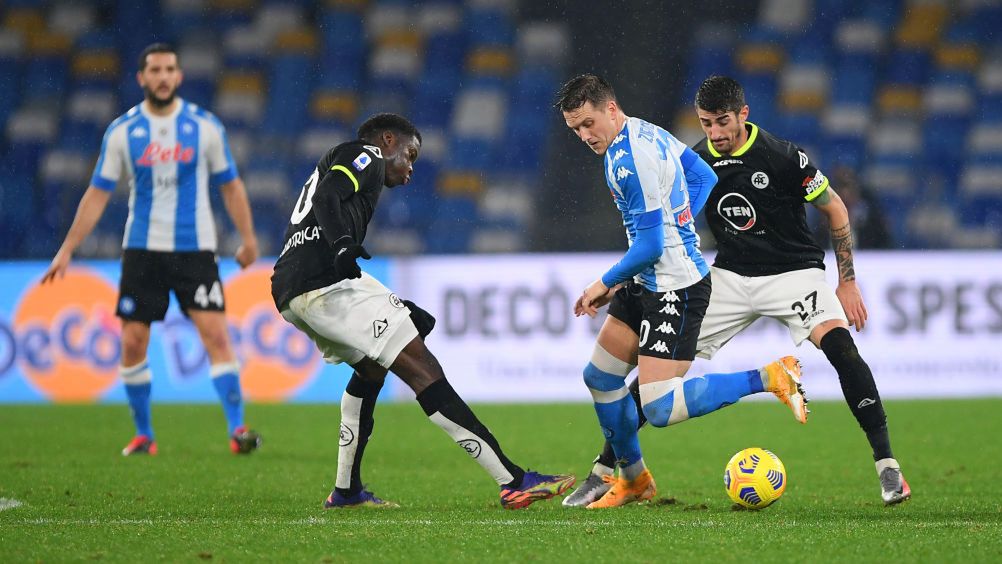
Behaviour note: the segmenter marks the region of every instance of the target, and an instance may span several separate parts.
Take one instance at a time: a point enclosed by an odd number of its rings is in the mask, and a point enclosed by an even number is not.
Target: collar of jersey
[[[145,117],[149,119],[166,119],[168,120],[176,118],[183,110],[186,103],[185,100],[178,96],[176,98],[179,102],[177,108],[170,114],[163,116],[156,115],[147,111],[144,105],[144,102],[140,102],[139,107],[140,113]]]
[[[732,157],[739,157],[746,153],[751,147],[757,138],[758,132],[758,128],[756,124],[746,121],[746,123],[750,128],[749,136],[744,145],[730,155]],[[716,158],[720,158],[722,155],[715,150],[711,141],[707,137],[707,144],[709,152]]]

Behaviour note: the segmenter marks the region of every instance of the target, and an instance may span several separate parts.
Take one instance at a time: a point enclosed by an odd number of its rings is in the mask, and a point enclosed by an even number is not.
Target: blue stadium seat
[[[262,126],[264,132],[289,136],[303,129],[309,104],[311,89],[311,78],[313,74],[313,62],[309,56],[286,54],[277,56],[273,59],[268,82],[269,90],[267,108]]]
[[[476,202],[470,198],[460,197],[439,198],[436,218],[429,229],[426,240],[427,252],[435,254],[465,253],[469,248],[470,238],[475,228],[479,223]]]

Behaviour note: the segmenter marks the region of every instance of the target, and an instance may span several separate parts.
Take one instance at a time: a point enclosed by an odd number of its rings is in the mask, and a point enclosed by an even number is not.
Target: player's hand
[[[352,242],[338,249],[335,256],[334,263],[335,272],[343,279],[355,279],[361,277],[361,270],[356,261],[358,258],[371,259],[370,254],[366,251],[362,245]]]
[[[246,268],[256,261],[259,256],[259,251],[256,239],[245,241],[237,249],[235,255],[235,259],[242,269]]]
[[[44,274],[41,280],[40,284],[45,284],[63,278],[70,262],[71,257],[69,253],[64,253],[61,249],[55,256]]]
[[[590,317],[597,315],[598,309],[611,301],[613,292],[603,283],[600,278],[589,285],[575,303],[575,316],[586,314]]]
[[[861,331],[864,327],[868,316],[866,308],[859,288],[855,280],[840,282],[836,290],[836,294],[846,314],[849,325],[855,327],[857,332]]]

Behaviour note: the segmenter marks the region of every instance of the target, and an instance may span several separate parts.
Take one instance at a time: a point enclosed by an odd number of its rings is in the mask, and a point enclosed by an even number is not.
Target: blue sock
[[[636,405],[625,383],[625,377],[604,372],[590,362],[584,370],[584,379],[593,396],[596,413],[605,436],[611,445],[618,461],[624,466],[632,465],[642,458],[637,432],[639,424],[639,417]]]
[[[764,391],[759,369],[732,373],[714,373],[641,385],[641,395],[644,413],[653,426],[662,427],[707,414],[737,402],[741,397]]]
[[[151,421],[150,399],[151,395],[151,375],[148,365],[146,360],[132,367],[120,367],[119,372],[122,379],[136,430],[137,435],[145,435],[152,441],[154,437]]]
[[[237,428],[243,426],[243,404],[238,372],[239,366],[237,362],[215,364],[209,368],[213,384],[220,399],[227,422],[229,434],[233,434]]]

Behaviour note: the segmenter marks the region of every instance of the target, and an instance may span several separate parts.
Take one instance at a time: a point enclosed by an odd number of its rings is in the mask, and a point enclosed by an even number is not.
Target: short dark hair
[[[713,75],[704,80],[701,84],[696,94],[695,101],[697,108],[710,112],[726,113],[731,111],[738,112],[746,105],[743,87],[735,79],[725,76]]]
[[[597,107],[611,100],[616,100],[616,95],[611,85],[605,79],[593,74],[584,74],[571,79],[561,87],[557,93],[554,107],[563,112],[568,112],[578,109],[588,101]]]
[[[140,72],[144,70],[147,64],[147,59],[148,55],[156,53],[171,53],[176,55],[179,65],[180,59],[174,47],[167,43],[161,42],[157,42],[149,45],[143,49],[138,58],[138,69]]]
[[[407,119],[397,114],[389,113],[380,113],[372,116],[359,126],[357,133],[359,139],[375,143],[382,132],[388,130],[401,135],[415,137],[419,143],[422,142],[421,134],[415,126]]]

